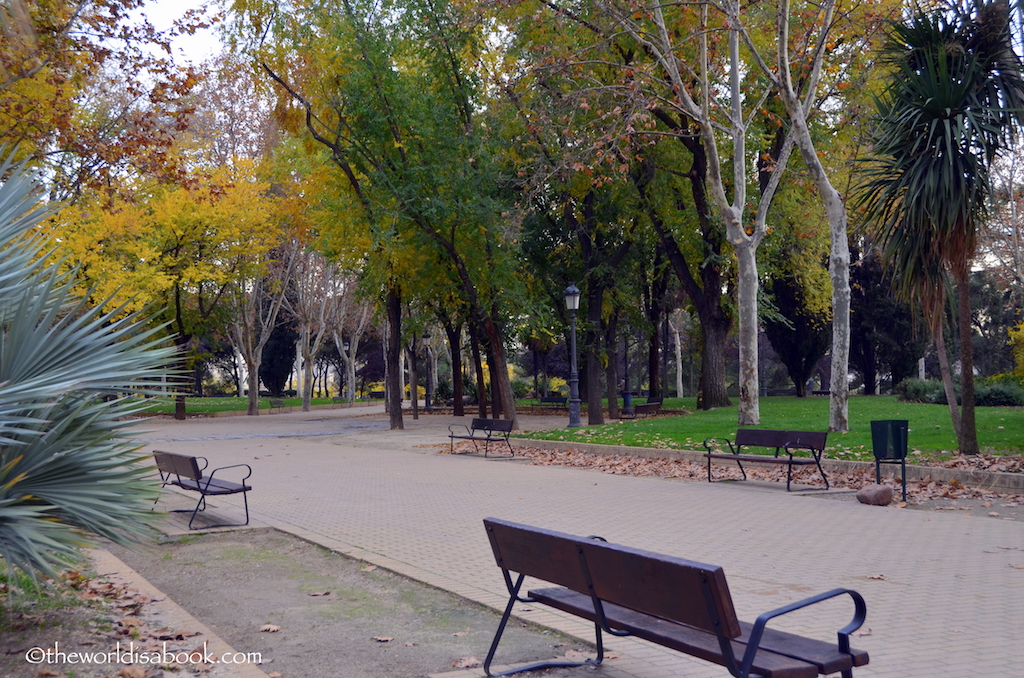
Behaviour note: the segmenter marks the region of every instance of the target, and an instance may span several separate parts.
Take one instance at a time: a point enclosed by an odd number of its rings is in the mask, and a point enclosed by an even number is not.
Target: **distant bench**
[[[567,406],[568,398],[565,396],[543,396],[539,398],[539,405],[543,406],[547,405],[556,406],[564,408]]]
[[[247,492],[252,489],[246,482],[253,472],[249,464],[238,464],[215,469],[207,475],[203,475],[209,461],[203,457],[197,457],[162,451],[154,451],[153,455],[162,481],[162,487],[170,484],[186,490],[198,492],[201,496],[190,518],[189,529],[194,529],[193,522],[198,512],[206,510],[206,497],[242,493],[245,507],[246,521],[240,524],[220,524],[203,526],[207,528],[249,525],[249,513],[247,501]],[[237,482],[214,477],[218,472],[233,468],[247,469],[248,473]],[[188,512],[188,510],[175,510],[174,512]]]
[[[514,420],[473,418],[470,427],[460,424],[451,424],[449,428],[451,451],[454,452],[454,440],[469,440],[473,442],[474,449],[478,451],[477,442],[483,442],[484,448],[484,457],[488,456],[490,442],[504,441],[509,450],[509,457],[514,456],[514,452],[509,439]],[[465,430],[464,434],[458,433],[457,429]]]
[[[656,416],[660,410],[662,403],[662,399],[659,398],[655,399],[648,399],[645,403],[633,405],[633,410],[631,414],[626,414],[620,413],[620,418],[624,418],[633,419],[650,416]]]
[[[561,666],[600,665],[604,657],[603,633],[619,636],[632,635],[680,652],[721,665],[737,678],[808,678],[840,672],[846,678],[852,678],[853,667],[868,665],[868,653],[850,648],[848,636],[861,627],[866,617],[866,605],[861,595],[852,589],[837,588],[761,614],[752,625],[738,620],[723,568],[609,543],[597,537],[580,537],[490,518],[483,520],[497,564],[501,568],[510,597],[483,666],[486,676],[496,676]],[[558,660],[544,661],[493,674],[490,667],[515,603],[541,603],[594,622],[598,657],[581,662]],[[777,617],[841,595],[849,595],[854,603],[853,620],[838,630],[837,642],[833,643],[766,628],[768,622]],[[526,575],[558,585],[554,588],[533,589],[524,596],[519,595]]]
[[[737,431],[735,441],[726,438],[710,437],[704,440],[703,444],[707,452],[704,456],[708,464],[708,481],[712,481],[711,468],[712,460],[728,460],[737,462],[745,481],[747,477],[742,462],[774,464],[783,464],[787,466],[787,492],[791,489],[792,470],[794,466],[816,465],[825,483],[825,489],[829,489],[829,481],[821,466],[820,460],[826,443],[827,432],[775,430],[769,429],[741,429]],[[774,456],[741,453],[743,447],[757,447],[774,448]],[[811,452],[812,457],[796,457],[792,454],[794,450],[805,450]],[[715,452],[712,448],[723,443],[729,447],[730,452]],[[787,456],[779,457],[783,450]]]

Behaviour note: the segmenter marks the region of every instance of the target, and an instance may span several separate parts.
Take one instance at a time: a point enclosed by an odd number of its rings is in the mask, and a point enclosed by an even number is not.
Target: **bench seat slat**
[[[721,650],[717,639],[714,635],[701,630],[641,613],[610,603],[603,603],[605,616],[612,628],[628,630],[635,636],[707,661],[722,665]],[[811,663],[766,650],[764,641],[755,659],[753,671],[767,678],[815,678],[819,673],[818,667]],[[591,597],[561,587],[530,590],[528,595],[539,602],[592,621],[596,618]],[[740,658],[747,647],[742,642],[733,641],[734,653]]]
[[[736,460],[754,462],[769,463],[787,465],[813,465],[817,462],[812,458],[800,457],[794,457],[791,459],[787,457],[777,457],[764,455],[748,454],[716,453],[705,453],[704,457],[713,459]]]
[[[760,646],[781,654],[805,660],[818,666],[821,674],[826,675],[839,672],[853,667],[866,666],[870,660],[867,651],[851,648],[851,655],[838,652],[836,644],[811,639],[783,631],[766,628]],[[740,621],[743,632],[741,639],[748,638],[753,624]]]
[[[221,495],[238,493],[248,491],[252,489],[250,486],[232,482],[219,480],[215,479],[210,481],[208,486],[206,479],[199,481],[188,479],[179,479],[169,483],[185,489],[193,491],[198,491],[210,495]]]

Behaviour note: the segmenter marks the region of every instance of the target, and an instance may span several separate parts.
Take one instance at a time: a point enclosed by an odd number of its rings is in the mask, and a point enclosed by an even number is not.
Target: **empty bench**
[[[736,678],[808,678],[840,672],[844,678],[852,678],[852,668],[868,664],[868,653],[850,648],[848,637],[866,621],[866,605],[861,595],[852,589],[837,588],[761,614],[752,625],[738,620],[723,568],[605,542],[597,537],[574,536],[488,517],[484,523],[497,562],[509,592],[509,600],[483,666],[487,677],[562,666],[599,665],[604,657],[602,634],[636,637],[723,666]],[[594,622],[598,656],[581,662],[554,659],[492,674],[490,666],[515,603],[541,603]],[[849,595],[855,607],[851,621],[838,630],[835,643],[766,628],[772,619],[829,599]],[[558,586],[530,590],[524,597],[520,591],[526,575]]]
[[[662,399],[650,399],[646,402],[641,404],[634,405],[631,413],[621,413],[621,418],[637,419],[637,418],[657,415],[660,410],[662,403]]]
[[[189,529],[196,529],[193,524],[197,514],[206,510],[206,497],[242,493],[246,517],[245,523],[226,523],[204,526],[204,528],[238,526],[249,525],[249,513],[247,501],[247,492],[252,489],[246,482],[253,472],[249,464],[239,464],[218,468],[205,475],[205,470],[208,466],[208,460],[203,457],[197,457],[162,451],[154,451],[153,455],[162,481],[162,486],[171,485],[199,493],[200,497],[189,521]],[[240,482],[214,477],[217,473],[229,469],[245,469],[247,473],[244,477],[240,477]],[[171,512],[189,512],[185,509]],[[235,476],[242,476],[240,471]]]
[[[568,398],[565,396],[543,396],[539,398],[539,405],[544,406],[554,406],[563,408],[567,407]]]
[[[783,464],[787,466],[787,491],[791,490],[792,467],[815,464],[825,483],[825,489],[829,489],[829,482],[820,462],[826,442],[827,432],[811,431],[795,431],[764,429],[742,429],[738,429],[734,442],[727,438],[713,437],[705,439],[703,445],[707,451],[704,455],[708,465],[708,481],[712,482],[711,467],[713,460],[728,460],[737,462],[745,481],[747,477],[743,465],[744,461],[752,463]],[[742,454],[742,447],[757,447],[774,448],[774,456],[751,454]],[[811,457],[796,457],[792,454],[794,450],[804,450],[811,453]],[[717,452],[713,450],[716,446],[720,448],[723,442],[728,446],[730,452]],[[783,451],[786,456],[779,456]]]
[[[488,456],[490,443],[503,441],[508,448],[509,454],[503,456],[507,458],[515,455],[509,439],[514,422],[513,420],[478,418],[473,418],[470,427],[459,424],[453,424],[448,427],[451,447],[451,452],[454,452],[454,441],[459,440],[468,440],[473,442],[474,450],[479,451],[477,443],[482,441],[484,449],[484,457]],[[465,433],[458,432],[461,428]]]

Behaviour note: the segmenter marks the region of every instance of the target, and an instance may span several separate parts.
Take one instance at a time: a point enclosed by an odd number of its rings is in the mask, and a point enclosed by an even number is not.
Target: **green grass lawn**
[[[528,438],[552,440],[570,440],[595,443],[673,449],[702,449],[703,440],[712,436],[734,438],[737,428],[738,411],[736,406],[707,411],[695,411],[695,398],[665,399],[663,409],[684,409],[693,413],[680,416],[668,416],[573,429],[560,429],[521,435]],[[912,454],[935,458],[948,458],[957,447],[947,406],[899,402],[895,396],[860,396],[849,398],[850,431],[830,434],[826,457],[859,460],[872,460],[870,424],[872,420],[905,419],[909,421],[909,445]],[[761,428],[797,430],[827,430],[829,421],[829,398],[766,397],[760,399]],[[1018,455],[1024,452],[1024,409],[980,407],[976,409],[978,438],[984,452]]]
[[[237,411],[246,412],[248,405],[248,399],[243,397],[186,397],[186,412],[192,414],[208,414],[226,411]],[[148,414],[173,414],[175,406],[172,398],[158,398],[153,400],[153,404]],[[284,398],[285,407],[300,408],[302,403],[301,397]],[[333,404],[333,400],[329,398],[312,398],[311,405]],[[269,398],[259,398],[259,406],[261,410],[270,410]]]

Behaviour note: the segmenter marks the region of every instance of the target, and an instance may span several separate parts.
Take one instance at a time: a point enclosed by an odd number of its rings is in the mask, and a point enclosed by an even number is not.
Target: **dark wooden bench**
[[[622,412],[620,415],[621,418],[633,419],[650,416],[656,416],[660,410],[662,403],[662,399],[649,399],[644,403],[633,405],[632,412]]]
[[[864,623],[867,607],[861,595],[852,589],[837,588],[761,614],[752,625],[738,620],[723,568],[604,542],[601,538],[575,536],[490,518],[483,521],[498,565],[502,570],[510,598],[484,663],[485,675],[496,676],[560,666],[600,665],[604,656],[602,633],[618,636],[631,635],[725,667],[736,678],[807,678],[841,672],[844,678],[852,678],[852,668],[868,664],[868,654],[849,647],[849,636]],[[557,660],[543,661],[493,674],[490,667],[503,632],[516,602],[544,604],[594,622],[598,657],[580,662]],[[838,642],[829,642],[766,628],[769,621],[777,617],[841,595],[850,595],[855,605],[853,620],[838,630]],[[524,597],[519,593],[526,575],[557,585],[553,588],[532,589]]]
[[[490,442],[504,441],[509,450],[509,455],[502,455],[506,458],[514,456],[514,452],[509,440],[514,420],[473,418],[470,427],[460,424],[453,424],[448,427],[451,446],[451,452],[454,452],[454,440],[469,440],[473,442],[474,450],[479,451],[477,443],[482,442],[484,446],[484,457],[488,456]],[[465,434],[458,433],[457,429],[465,429]]]
[[[820,462],[826,442],[827,432],[811,431],[796,431],[765,429],[740,429],[737,432],[735,440],[724,438],[712,437],[705,439],[703,444],[707,452],[704,456],[708,464],[708,481],[712,481],[711,469],[712,459],[736,461],[743,475],[743,480],[747,478],[742,462],[777,464],[785,464],[787,468],[787,492],[791,489],[792,470],[794,466],[816,465],[825,483],[825,489],[829,489],[829,482]],[[774,448],[774,456],[755,454],[742,454],[742,447],[757,447]],[[804,450],[810,452],[811,457],[795,457],[793,450]],[[722,442],[728,446],[729,452],[716,452],[712,449],[721,449]],[[786,456],[779,456],[783,451]]]
[[[192,526],[198,512],[206,510],[206,497],[242,493],[245,507],[246,521],[240,524],[219,524],[202,526],[206,528],[249,525],[249,513],[246,493],[253,488],[246,482],[253,472],[249,464],[238,464],[215,469],[207,475],[203,475],[208,465],[208,460],[203,457],[197,457],[162,451],[154,451],[153,455],[162,481],[162,487],[170,484],[186,490],[198,492],[200,497],[195,508],[191,512],[189,529],[197,529]],[[219,472],[235,468],[247,470],[247,474],[237,482],[213,477]],[[186,509],[171,512],[190,512]]]
[[[286,406],[284,398],[269,398],[269,412],[273,413],[275,409],[281,411],[283,411]]]
[[[565,408],[567,407],[568,398],[565,396],[543,396],[539,398],[539,405],[541,406],[550,405]]]

